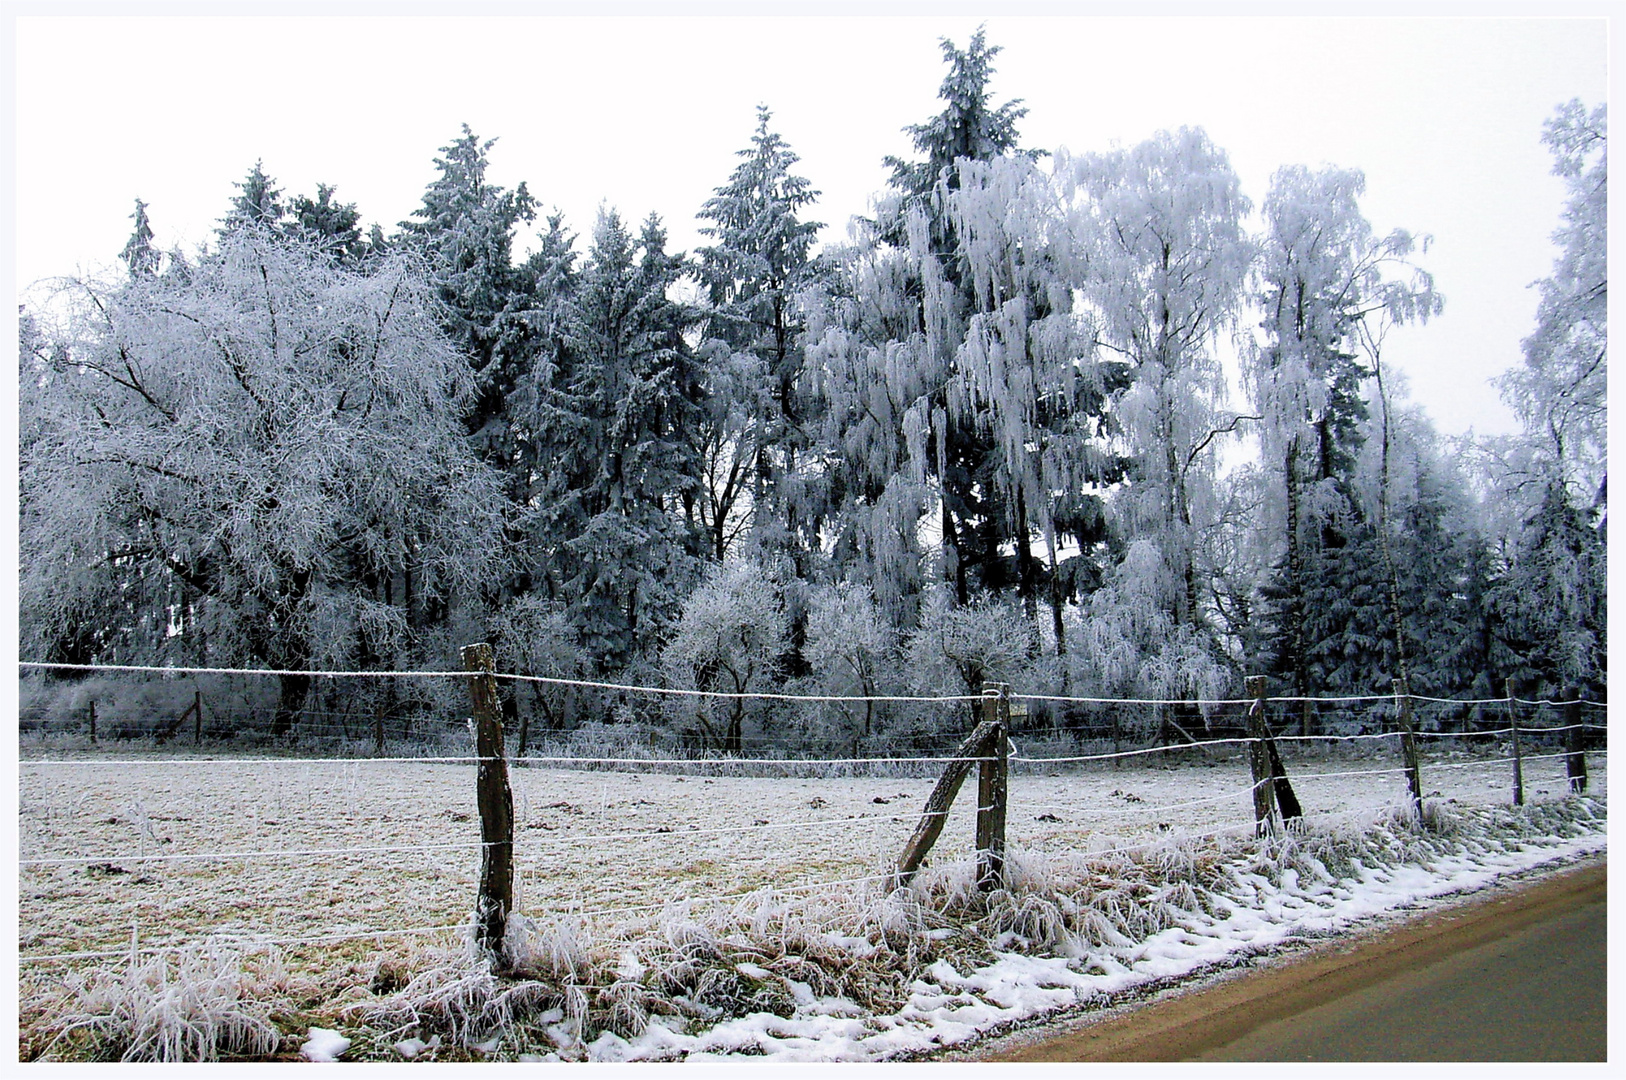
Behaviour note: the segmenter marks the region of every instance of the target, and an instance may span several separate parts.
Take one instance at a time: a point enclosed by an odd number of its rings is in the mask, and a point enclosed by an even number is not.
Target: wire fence
[[[388,717],[351,710],[306,710],[296,732],[300,754],[257,738],[276,720],[276,709],[200,705],[174,730],[118,737],[107,724],[119,709],[104,698],[100,733],[92,717],[24,717],[21,779],[22,963],[34,966],[126,958],[216,942],[293,948],[466,932],[477,861],[495,846],[479,839],[471,772],[483,762],[462,710]],[[977,695],[844,697],[700,691],[494,673],[499,680],[605,693],[833,708],[872,704],[910,706],[941,725],[835,741],[857,753],[828,753],[830,741],[762,728],[730,750],[603,724],[589,742],[539,730],[536,746],[513,756],[521,910],[535,917],[623,919],[707,904],[774,902],[881,886],[893,873],[853,873],[889,863],[913,826],[933,816],[966,824],[989,805],[926,810],[927,784],[952,763],[995,760],[955,754]],[[1248,775],[1250,698],[1176,702],[1010,693],[1032,711],[1011,720],[1006,763],[1023,784],[1007,804],[1014,846],[1101,856],[1139,852],[1179,839],[1253,834],[1260,781]],[[1431,797],[1510,802],[1516,766],[1538,796],[1559,797],[1573,790],[1575,757],[1607,765],[1605,705],[1589,700],[1444,700],[1407,695],[1416,733],[1430,744]],[[1322,699],[1263,698],[1267,730],[1285,749],[1293,782],[1308,785],[1306,814],[1332,817],[1403,802],[1406,764],[1342,767],[1400,753],[1402,700],[1392,694]],[[95,670],[120,677],[267,679],[292,674],[315,678],[468,680],[470,672],[303,672],[122,666]],[[113,946],[153,905],[147,889],[164,891],[170,932]],[[350,924],[320,926],[320,913],[373,884]],[[276,916],[255,926],[219,917],[222,912]],[[405,884],[379,897],[378,874]],[[380,926],[419,914],[430,926]],[[66,670],[68,665],[23,664],[25,670]]]

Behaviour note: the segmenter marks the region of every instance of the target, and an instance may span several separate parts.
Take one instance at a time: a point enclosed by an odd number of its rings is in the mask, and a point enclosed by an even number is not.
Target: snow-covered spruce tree
[[[347,265],[356,266],[372,249],[360,232],[360,214],[355,203],[341,203],[335,200],[336,187],[318,182],[316,197],[296,195],[289,206],[289,220],[284,227],[287,232],[308,238],[332,257]]]
[[[471,594],[501,554],[501,499],[497,477],[470,457],[457,415],[472,386],[467,364],[435,326],[430,288],[405,258],[384,259],[364,273],[342,269],[318,249],[243,223],[186,270],[107,286],[77,281],[66,290],[74,312],[59,351],[24,355],[23,428],[37,432],[20,463],[21,610],[25,655],[40,655],[87,623],[99,635],[87,648],[95,661],[163,661],[303,670],[316,664],[349,666],[363,647],[403,649],[412,642],[406,605]],[[308,678],[282,676],[276,731],[288,731],[306,701]],[[406,580],[433,583],[407,599]]]
[[[1414,692],[1440,696],[1463,694],[1474,686],[1480,667],[1467,597],[1477,587],[1469,576],[1476,571],[1475,547],[1480,541],[1479,509],[1452,446],[1442,442],[1418,409],[1392,407],[1387,465],[1382,446],[1381,415],[1366,419],[1359,458],[1351,478],[1352,502],[1329,519],[1337,543],[1307,546],[1304,618],[1308,677],[1321,695],[1384,693],[1394,678],[1406,675]],[[1378,535],[1381,503],[1387,501],[1390,532],[1387,555]],[[1397,625],[1391,598],[1396,592],[1401,598]]]
[[[1504,572],[1490,591],[1497,659],[1520,695],[1555,698],[1571,687],[1600,698],[1607,690],[1607,622],[1606,549],[1596,510],[1576,506],[1566,486],[1550,481],[1538,487],[1541,500],[1507,541]]]
[[[782,657],[788,648],[788,625],[779,591],[757,564],[738,558],[712,566],[699,586],[686,598],[670,639],[661,653],[661,666],[670,687],[739,694],[777,690]],[[669,698],[667,707],[686,739],[730,754],[742,751],[746,718],[762,719],[771,711],[761,699],[684,696]]]
[[[138,198],[135,202],[135,210],[131,217],[134,224],[132,234],[119,256],[133,277],[156,274],[161,261],[158,252],[151,246],[154,237],[147,211],[147,204]]]
[[[708,391],[701,441],[704,481],[698,504],[713,558],[720,562],[749,530],[760,548],[789,555],[798,578],[805,573],[801,558],[817,538],[806,536],[793,481],[809,443],[798,386],[803,364],[800,336],[804,326],[795,295],[812,282],[818,269],[809,256],[820,224],[798,216],[818,197],[808,181],[790,171],[799,159],[770,127],[771,111],[759,105],[757,128],[727,184],[718,188],[697,216],[712,223],[699,230],[716,242],[696,251],[696,273],[706,293],[701,352]]]
[[[1235,321],[1253,249],[1240,224],[1249,207],[1225,154],[1199,128],[1161,133],[1134,147],[1058,162],[1058,171],[1085,193],[1075,226],[1086,243],[1090,272],[1084,287],[1086,303],[1099,328],[1100,344],[1130,364],[1132,384],[1114,403],[1127,451],[1133,460],[1127,485],[1113,501],[1127,535],[1147,540],[1158,554],[1161,568],[1156,581],[1137,584],[1136,590],[1162,607],[1175,626],[1193,626],[1207,633],[1199,562],[1200,536],[1213,503],[1212,486],[1218,439],[1236,429],[1243,417],[1219,411],[1224,379],[1214,347],[1216,335]]]
[[[1019,583],[1031,612],[1038,589],[1036,566],[1024,534],[1018,555],[1023,565],[1013,573],[1002,548],[1027,531],[1025,517],[1003,505],[1014,488],[995,482],[995,434],[963,394],[952,401],[949,386],[957,375],[957,352],[967,333],[967,320],[980,309],[971,283],[967,254],[947,199],[961,187],[963,165],[1017,156],[1033,159],[1037,153],[1017,150],[1017,123],[1027,112],[1018,99],[995,107],[988,88],[999,47],[988,46],[980,27],[963,51],[946,38],[940,42],[949,69],[938,92],[944,110],[926,122],[906,128],[922,161],[888,158],[894,195],[877,206],[877,237],[885,243],[910,250],[912,278],[903,282],[908,305],[919,309],[914,330],[922,339],[917,355],[927,365],[921,373],[928,391],[908,403],[907,425],[913,451],[926,444],[936,449],[929,457],[911,452],[917,476],[932,478],[939,514],[943,579],[953,584],[958,603],[967,604],[973,591],[1002,592]]]
[[[425,189],[422,205],[405,221],[395,242],[417,253],[424,261],[439,296],[444,330],[467,357],[477,381],[464,421],[484,459],[510,475],[510,498],[522,500],[525,479],[514,465],[525,437],[510,416],[510,397],[531,366],[534,347],[530,312],[536,305],[533,275],[513,264],[512,247],[516,228],[535,219],[535,204],[523,182],[511,191],[488,181],[489,152],[496,140],[480,141],[465,123],[461,136],[442,148],[434,163],[438,173]]]
[[[233,197],[226,216],[222,219],[218,233],[222,239],[243,225],[255,226],[275,230],[284,224],[287,212],[282,189],[276,186],[276,181],[264,171],[263,160],[257,160],[243,180],[235,184],[240,193]]]
[[[1357,207],[1365,182],[1360,171],[1294,166],[1277,170],[1263,208],[1265,226],[1253,275],[1253,299],[1262,312],[1261,333],[1243,352],[1243,377],[1262,420],[1258,428],[1264,465],[1275,474],[1273,507],[1279,539],[1276,573],[1264,589],[1275,673],[1286,680],[1293,695],[1303,697],[1323,690],[1311,685],[1304,617],[1311,552],[1342,549],[1346,542],[1334,522],[1347,514],[1352,496],[1349,487],[1368,409],[1360,385],[1367,372],[1359,359],[1359,324],[1381,312],[1396,320],[1425,319],[1438,307],[1430,278],[1408,261],[1418,242],[1402,229],[1378,238]],[[1313,715],[1307,705],[1301,714],[1303,734],[1311,734]]]
[[[540,467],[536,488],[539,591],[567,603],[581,641],[602,671],[622,667],[641,651],[650,653],[698,575],[701,538],[691,523],[698,482],[696,456],[691,439],[701,394],[697,364],[684,335],[695,319],[692,310],[667,295],[684,270],[682,259],[665,252],[665,235],[653,215],[635,240],[613,211],[600,213],[591,248],[565,314],[562,350],[537,408]]]

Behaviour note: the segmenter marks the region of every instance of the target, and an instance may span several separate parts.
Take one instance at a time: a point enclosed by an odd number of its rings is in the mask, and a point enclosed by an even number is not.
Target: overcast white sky
[[[423,17],[384,13],[344,17],[24,15],[16,20],[15,265],[17,284],[109,267],[128,236],[134,198],[147,200],[160,245],[202,245],[256,157],[289,193],[312,193],[320,180],[388,231],[418,204],[437,152],[467,123],[494,146],[491,179],[510,186],[520,181],[586,238],[601,200],[633,219],[660,212],[678,250],[698,244],[694,215],[750,139],[756,103],[766,103],[822,198],[813,213],[834,240],[885,183],[884,155],[912,153],[901,128],[937,112],[943,35],[962,45],[981,22],[1002,50],[992,88],[998,100],[1021,97],[1031,111],[1021,127],[1024,145],[1081,153],[1139,141],[1162,128],[1199,124],[1229,155],[1256,206],[1278,165],[1331,163],[1367,172],[1366,214],[1380,231],[1399,226],[1435,237],[1424,263],[1448,301],[1441,319],[1393,339],[1391,354],[1442,431],[1509,432],[1515,425],[1487,380],[1518,361],[1537,303],[1530,282],[1549,273],[1563,189],[1539,140],[1541,123],[1562,100],[1605,101],[1608,28],[1602,17],[958,16]]]

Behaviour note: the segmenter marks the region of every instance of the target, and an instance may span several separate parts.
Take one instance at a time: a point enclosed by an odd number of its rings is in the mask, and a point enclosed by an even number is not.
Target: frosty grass
[[[1275,843],[1252,839],[1248,772],[1239,761],[1195,759],[1171,769],[1136,764],[1059,776],[1011,777],[1009,889],[984,896],[972,884],[973,784],[961,793],[927,869],[911,889],[889,895],[880,881],[913,828],[934,779],[729,777],[523,768],[513,769],[519,902],[509,941],[520,977],[497,980],[470,952],[466,928],[476,884],[479,836],[471,766],[409,763],[83,765],[22,767],[21,858],[97,857],[93,864],[23,866],[20,875],[21,1016],[25,1057],[160,1059],[254,1056],[362,1059],[661,1060],[759,1054],[785,1060],[872,1060],[919,1055],[1090,1000],[1225,968],[1291,941],[1321,936],[1522,871],[1606,851],[1606,758],[1591,755],[1591,795],[1566,799],[1561,759],[1527,762],[1528,808],[1509,807],[1510,766],[1447,753],[1424,763],[1430,831],[1411,824],[1399,774],[1323,776],[1394,768],[1393,756],[1289,762],[1308,828]],[[28,957],[119,950],[120,958],[31,963]],[[244,852],[233,859],[144,861],[144,856]],[[339,935],[382,931],[392,936],[334,941]]]

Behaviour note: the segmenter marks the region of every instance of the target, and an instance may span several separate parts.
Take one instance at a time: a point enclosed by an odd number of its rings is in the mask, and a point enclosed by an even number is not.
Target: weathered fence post
[[[193,706],[194,716],[194,746],[201,746],[202,718],[201,691],[195,689]]]
[[[473,673],[469,681],[476,732],[476,752],[479,759],[477,782],[477,802],[481,820],[482,850],[480,882],[476,909],[475,940],[478,947],[491,956],[494,968],[501,971],[507,964],[504,946],[508,917],[513,905],[513,809],[505,758],[491,645],[484,642],[462,648],[464,670]]]
[[[1525,801],[1524,784],[1522,769],[1522,751],[1516,704],[1511,680],[1506,680],[1505,685],[1508,717],[1510,726],[1513,760],[1513,797],[1515,806],[1523,806]]]
[[[95,744],[97,740],[96,721],[96,704],[93,698],[88,704],[88,713],[89,739],[90,743]]]
[[[1397,705],[1397,718],[1400,728],[1403,755],[1410,798],[1419,824],[1423,824],[1422,807],[1422,787],[1418,751],[1412,719],[1412,702],[1406,678],[1393,679],[1393,687]]]
[[[1249,757],[1253,781],[1252,795],[1256,820],[1256,835],[1260,837],[1276,834],[1275,791],[1274,776],[1267,747],[1268,729],[1265,724],[1264,712],[1266,681],[1265,676],[1249,676],[1245,679],[1247,694],[1254,700],[1248,713]]]
[[[951,804],[973,764],[990,750],[997,724],[983,720],[954,752],[951,760],[930,795],[923,809],[921,820],[906,846],[889,886],[894,889],[905,887],[917,873],[942,830]],[[979,811],[979,835],[982,816]]]
[[[1572,687],[1565,690],[1564,719],[1566,727],[1566,767],[1570,792],[1574,794],[1584,793],[1588,786],[1588,778],[1583,739],[1584,731],[1581,725],[1580,688]]]
[[[1003,887],[1008,789],[1008,736],[1010,717],[1008,685],[985,682],[983,693],[984,718],[982,726],[993,725],[993,731],[979,763],[979,773],[976,841],[978,865],[977,879],[979,888],[984,892]]]

